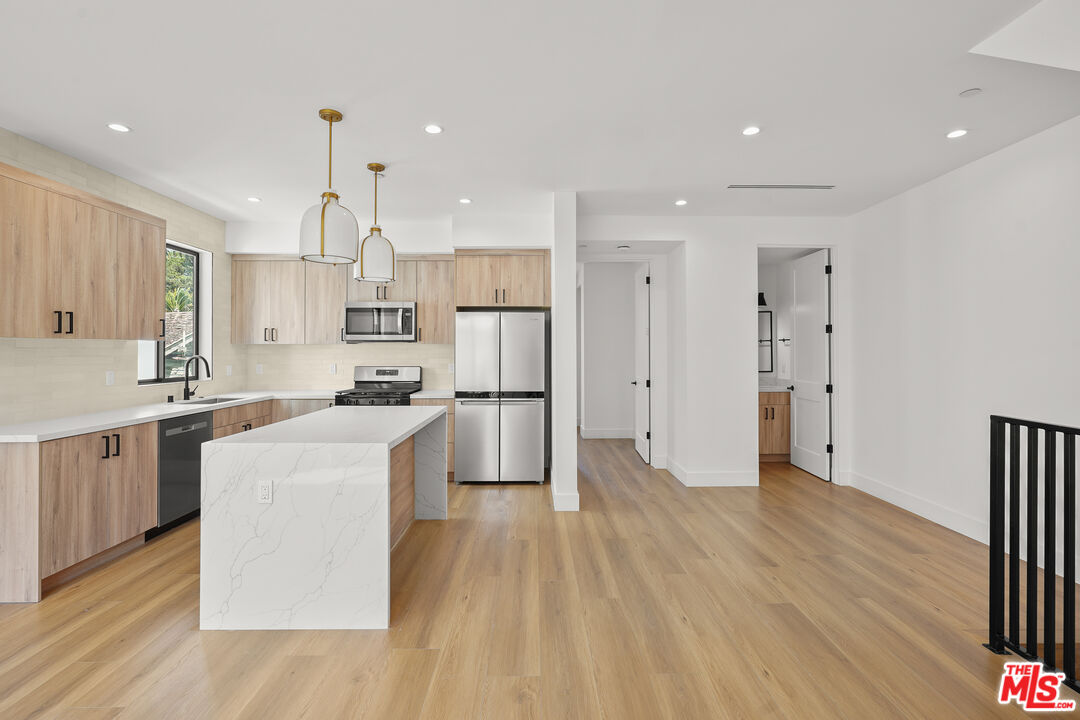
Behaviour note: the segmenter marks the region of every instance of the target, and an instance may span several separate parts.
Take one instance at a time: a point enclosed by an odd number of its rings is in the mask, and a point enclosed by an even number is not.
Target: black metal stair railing
[[[1065,684],[1080,691],[1076,678],[1076,442],[1080,429],[1007,417],[990,416],[990,502],[989,641],[985,646],[1001,655],[1010,650],[1027,659],[1038,660],[1066,676]],[[1056,569],[1059,520],[1061,533],[1063,564],[1060,658],[1058,652],[1059,637],[1056,626],[1058,593]],[[1043,560],[1041,617],[1039,598],[1039,544],[1041,535]],[[1022,430],[1025,437],[1026,453],[1022,453]],[[1039,636],[1040,619],[1042,626],[1041,654]],[[1062,508],[1056,508],[1060,489]],[[1062,450],[1060,461],[1057,448],[1060,439]],[[1021,539],[1022,525],[1026,531],[1023,545]],[[1021,573],[1022,553],[1025,567]],[[1022,588],[1024,608],[1021,612]]]

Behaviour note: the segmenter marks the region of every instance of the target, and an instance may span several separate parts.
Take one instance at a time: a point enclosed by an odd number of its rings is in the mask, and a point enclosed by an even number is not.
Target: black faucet
[[[194,355],[185,362],[185,382],[183,394],[184,401],[192,398],[198,387],[197,385],[194,389],[189,389],[190,376],[189,371],[191,363],[196,360],[202,360],[208,377],[211,373],[208,361],[202,355]]]

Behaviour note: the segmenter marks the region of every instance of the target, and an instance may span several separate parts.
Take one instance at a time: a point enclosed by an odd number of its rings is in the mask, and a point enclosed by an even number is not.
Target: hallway
[[[1002,659],[984,650],[986,547],[855,490],[823,483],[785,465],[763,464],[760,488],[686,489],[667,473],[643,465],[628,440],[580,440],[581,513],[553,513],[549,486],[450,486],[451,521],[415,523],[392,554],[394,601],[391,631],[198,632],[198,522],[190,523],[33,604],[0,606],[0,716],[14,719],[40,716],[123,718],[514,718],[866,718],[1023,717],[1021,709],[995,703]]]

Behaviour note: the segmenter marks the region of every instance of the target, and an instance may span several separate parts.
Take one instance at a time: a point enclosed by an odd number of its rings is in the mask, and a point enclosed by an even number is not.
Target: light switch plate
[[[115,372],[111,370],[105,371],[105,386],[113,386],[115,383]]]
[[[231,376],[232,374],[232,369],[233,369],[232,365],[226,365],[226,376]]]
[[[263,364],[259,363],[257,363],[255,367],[255,372],[258,376],[263,374]]]
[[[259,504],[272,504],[273,500],[272,496],[273,492],[272,480],[268,479],[259,479],[257,482],[257,495],[256,499]]]
[[[453,373],[454,373],[455,366],[454,363],[449,363],[448,366],[448,372]]]

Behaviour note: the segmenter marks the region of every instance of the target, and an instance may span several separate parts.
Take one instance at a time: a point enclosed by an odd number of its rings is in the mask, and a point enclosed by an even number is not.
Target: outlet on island
[[[264,504],[272,504],[273,501],[272,496],[272,480],[268,479],[259,479],[257,482],[257,502]]]

